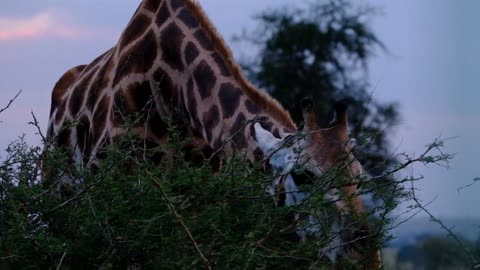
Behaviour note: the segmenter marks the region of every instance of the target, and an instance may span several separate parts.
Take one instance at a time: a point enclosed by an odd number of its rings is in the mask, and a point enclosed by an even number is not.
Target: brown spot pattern
[[[223,118],[229,118],[233,116],[240,103],[240,99],[243,94],[241,90],[230,83],[223,83],[220,87],[220,89],[218,95],[219,100],[221,105],[223,114]]]
[[[126,90],[120,90],[115,94],[111,117],[112,121],[115,126],[121,126],[127,121],[134,121],[134,126],[142,125],[146,121],[146,117],[149,116],[150,110],[154,106],[152,102],[152,92],[148,81],[131,84]]]
[[[150,105],[153,100],[152,93],[149,81],[145,81],[140,83],[135,83],[129,86],[126,91],[128,99],[131,103],[130,106],[134,113],[141,113],[143,117],[149,108],[154,105]]]
[[[212,133],[215,126],[217,126],[220,120],[218,107],[214,104],[210,109],[210,110],[204,113],[203,116],[203,123],[207,137],[208,142],[211,142],[213,134]]]
[[[156,23],[158,27],[161,27],[168,19],[170,15],[169,12],[166,2],[167,1],[163,1],[163,3],[160,8],[156,18]]]
[[[148,124],[150,131],[154,134],[156,138],[160,139],[166,137],[168,129],[168,125],[161,118],[157,111],[152,111],[149,116],[148,120]]]
[[[200,62],[193,73],[193,76],[197,85],[201,98],[204,99],[210,96],[212,90],[215,85],[216,81],[216,79],[215,75],[213,71],[204,59],[202,62]]]
[[[185,0],[171,0],[171,7],[174,11],[183,6],[184,5],[183,1]]]
[[[60,124],[61,120],[62,120],[65,113],[66,105],[67,101],[65,98],[60,104],[60,105],[57,110],[55,117],[55,122],[57,125]]]
[[[98,68],[99,67],[96,67],[89,73],[82,78],[81,79],[77,84],[74,89],[69,100],[69,106],[70,112],[72,116],[76,116],[80,110],[81,106],[82,106],[87,93],[88,87],[93,79],[95,73]]]
[[[279,139],[281,139],[279,131],[278,127],[277,129],[276,127],[272,133],[273,136]]]
[[[255,115],[259,113],[260,111],[260,110],[253,102],[252,103],[250,99],[246,99],[245,102],[245,106],[248,112],[250,112],[250,113]]]
[[[163,68],[159,68],[154,72],[153,76],[155,83],[156,83],[154,91],[156,91],[154,95],[160,94],[165,104],[170,104],[172,103],[172,99],[175,94],[176,90],[173,83],[172,79],[168,76],[167,72],[162,69]]]
[[[184,51],[185,57],[186,64],[189,65],[198,57],[199,53],[198,49],[196,47],[192,42],[188,42],[185,48],[185,53]]]
[[[190,28],[194,28],[198,26],[198,21],[194,16],[191,11],[186,8],[183,8],[178,15],[178,17],[186,26]]]
[[[67,149],[70,147],[70,143],[71,129],[69,128],[62,127],[56,138],[56,140],[57,146],[58,146],[62,149]]]
[[[186,103],[186,107],[188,111],[189,115],[192,120],[191,122],[192,122],[194,128],[200,129],[201,127],[200,121],[197,115],[197,105],[195,95],[195,88],[193,80],[190,78],[187,83],[187,96],[185,101]]]
[[[86,65],[82,65],[73,68],[66,72],[56,83],[52,92],[50,117],[51,116],[56,107],[57,108],[62,101],[67,89],[70,87],[77,77],[81,71],[85,69]]]
[[[112,68],[112,61],[110,58],[100,69],[94,76],[93,82],[89,88],[88,96],[86,105],[89,110],[92,111],[100,97],[103,92],[105,91],[109,81],[109,77],[107,75],[110,71]]]
[[[97,65],[105,58],[107,54],[111,53],[112,51],[115,47],[108,50],[101,55],[99,56],[95,59],[83,70],[83,74],[86,74],[90,72],[91,70],[98,69],[98,67]],[[92,71],[93,74],[96,71]]]
[[[92,128],[93,134],[92,143],[96,144],[99,140],[105,128],[107,117],[108,111],[110,108],[110,97],[105,95],[100,102],[93,113],[92,124],[94,125],[90,128]]]
[[[76,86],[71,95],[70,101],[69,104],[70,113],[74,116],[77,114],[80,109],[84,99],[86,87],[85,84],[81,84]]]
[[[208,35],[203,29],[198,29],[194,34],[194,36],[202,47],[206,50],[208,51],[212,51],[214,48],[212,40]]]
[[[122,56],[119,60],[113,83],[115,87],[121,79],[128,74],[137,73],[143,73],[149,70],[152,66],[157,56],[157,45],[154,32],[150,30],[141,41],[137,43],[137,45],[131,48],[125,53]]]
[[[121,38],[120,49],[122,49],[143,34],[148,28],[151,23],[151,19],[147,16],[143,14],[137,14],[128,25],[126,29],[124,31]]]
[[[247,142],[244,133],[246,121],[246,117],[245,116],[242,112],[238,114],[238,115],[233,126],[232,125],[231,133],[233,136],[232,140],[239,149],[243,149],[248,147]]]
[[[79,120],[78,124],[76,125],[77,143],[79,149],[83,154],[85,151],[85,147],[91,144],[90,143],[88,139],[89,139],[90,129],[90,122],[87,116],[83,115]]]
[[[213,59],[217,65],[221,73],[221,75],[225,76],[229,76],[231,75],[230,71],[227,66],[226,63],[222,57],[217,52],[213,52],[211,55]]]
[[[183,40],[185,36],[181,31],[181,30],[176,24],[172,23],[165,28],[161,34],[160,45],[162,52],[162,60],[166,62],[170,66],[176,70],[183,71],[184,67],[181,56],[181,45]]]
[[[250,124],[249,126],[250,132],[250,136],[256,140],[256,133],[254,128],[254,124]]]
[[[160,0],[146,0],[144,1],[144,5],[145,9],[146,9],[152,12],[152,13],[156,13],[157,10],[159,5]]]
[[[272,126],[273,128],[273,123],[269,121],[265,122],[260,122],[261,126],[265,129],[271,132]]]
[[[131,115],[131,112],[128,106],[128,104],[127,99],[123,90],[118,90],[120,91],[117,91],[114,97],[114,103],[112,107],[112,111],[111,118],[114,125],[118,127],[125,123],[126,118],[130,115]]]
[[[258,121],[261,126],[265,129],[271,132],[272,132],[271,129],[273,126],[273,124],[268,117],[264,116],[257,118]]]

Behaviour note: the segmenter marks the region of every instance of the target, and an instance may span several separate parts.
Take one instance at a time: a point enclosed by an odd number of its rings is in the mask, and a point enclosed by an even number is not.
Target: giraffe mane
[[[236,80],[241,85],[244,90],[246,95],[257,105],[264,110],[269,113],[270,116],[288,128],[292,129],[296,129],[296,125],[292,119],[288,111],[284,109],[282,105],[275,99],[265,92],[259,90],[245,78],[240,66],[234,60],[233,55],[223,38],[218,32],[216,28],[212,23],[202,8],[196,0],[186,0],[187,5],[199,21],[200,24],[211,38],[215,47],[224,58],[228,67]]]

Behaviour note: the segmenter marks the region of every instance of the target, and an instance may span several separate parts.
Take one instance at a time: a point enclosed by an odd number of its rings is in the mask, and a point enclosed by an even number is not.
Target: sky
[[[378,52],[369,64],[369,76],[374,98],[380,101],[399,103],[402,119],[390,132],[390,142],[397,151],[420,155],[426,145],[437,137],[454,138],[446,141],[445,151],[456,155],[448,169],[442,167],[415,165],[402,173],[421,175],[426,177],[416,185],[420,197],[425,203],[437,197],[428,209],[439,217],[480,217],[479,196],[480,184],[458,192],[456,188],[469,184],[476,177],[480,177],[480,167],[478,161],[480,150],[476,140],[480,137],[479,113],[480,92],[477,87],[480,70],[476,67],[480,60],[480,34],[477,27],[480,23],[480,17],[474,12],[480,10],[480,2],[463,0],[405,0],[401,1],[385,0],[363,0],[357,2],[373,4],[382,12],[370,21],[374,31],[387,47],[389,52]],[[37,143],[39,138],[34,135],[35,129],[27,124],[31,119],[31,111],[36,115],[42,128],[46,130],[50,105],[50,94],[54,84],[68,68],[81,64],[86,64],[115,44],[120,34],[138,5],[139,0],[104,0],[100,1],[86,0],[57,1],[53,0],[1,0],[0,8],[0,108],[21,89],[21,94],[11,108],[0,115],[0,156],[10,141],[25,132],[30,142]],[[232,37],[244,30],[253,30],[257,24],[252,17],[262,10],[298,3],[298,0],[265,0],[243,1],[200,0],[201,5],[231,47],[236,57],[252,54],[252,48],[232,42]]]

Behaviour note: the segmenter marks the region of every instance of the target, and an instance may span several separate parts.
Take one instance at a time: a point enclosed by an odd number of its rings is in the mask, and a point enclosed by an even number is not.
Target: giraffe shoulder
[[[86,65],[79,65],[72,68],[71,68],[64,73],[56,83],[53,89],[52,94],[51,113],[50,111],[50,115],[61,102],[66,93],[69,88],[75,81],[84,69],[85,69]]]

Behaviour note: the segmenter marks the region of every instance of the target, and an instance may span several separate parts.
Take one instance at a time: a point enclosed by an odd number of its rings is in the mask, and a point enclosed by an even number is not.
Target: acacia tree
[[[368,138],[368,142],[361,149],[357,155],[370,173],[376,175],[384,173],[387,168],[395,164],[395,159],[389,155],[389,146],[385,130],[394,125],[399,117],[397,105],[393,103],[382,103],[372,98],[372,88],[367,79],[367,62],[374,54],[374,50],[384,50],[384,46],[371,29],[368,20],[375,12],[373,8],[366,6],[357,6],[346,0],[334,1],[314,1],[303,6],[291,7],[265,11],[255,17],[260,26],[253,32],[244,34],[237,40],[258,46],[258,54],[248,59],[243,59],[243,65],[250,79],[281,102],[291,114],[296,122],[301,122],[300,100],[306,96],[311,96],[315,100],[318,119],[324,119],[323,126],[327,125],[332,113],[333,104],[336,100],[345,99],[349,105],[350,111],[352,137],[359,139]]]

